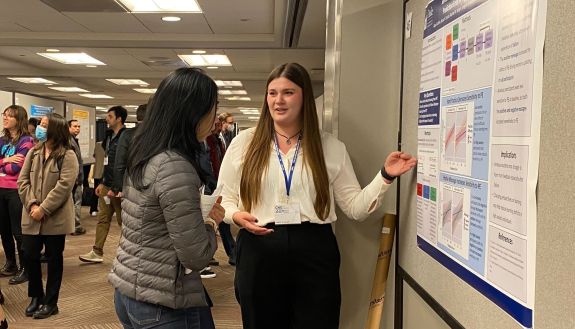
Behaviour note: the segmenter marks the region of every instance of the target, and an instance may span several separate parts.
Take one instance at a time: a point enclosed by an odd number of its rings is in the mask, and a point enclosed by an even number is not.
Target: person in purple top
[[[0,235],[6,259],[6,263],[0,271],[0,276],[15,276],[9,280],[10,285],[27,282],[27,274],[23,265],[21,220],[22,214],[22,204],[18,194],[17,180],[25,158],[28,152],[34,145],[33,137],[28,134],[28,116],[26,111],[22,106],[12,105],[3,110],[3,134],[0,138]],[[16,256],[17,247],[20,267],[17,267]],[[16,241],[16,248],[13,243]]]

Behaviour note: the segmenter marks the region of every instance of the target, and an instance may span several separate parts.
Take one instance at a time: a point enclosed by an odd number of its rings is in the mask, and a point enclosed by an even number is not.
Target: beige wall
[[[360,184],[364,186],[372,180],[381,168],[386,155],[397,147],[401,64],[401,43],[402,1],[373,1],[343,0],[341,26],[341,45],[339,73],[339,101],[335,124],[339,139],[345,143],[353,163]],[[395,212],[395,185],[387,191],[385,205],[367,220],[361,223],[347,219],[343,214],[339,213],[335,229],[341,253],[342,306],[340,328],[354,329],[363,328],[366,320],[382,223],[380,219],[385,211]],[[393,280],[389,279],[384,319],[387,328],[391,328],[393,315]],[[393,269],[389,277],[393,279]]]

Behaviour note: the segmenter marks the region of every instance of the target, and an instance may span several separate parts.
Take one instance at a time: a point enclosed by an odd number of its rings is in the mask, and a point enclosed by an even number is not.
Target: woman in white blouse
[[[221,167],[219,184],[223,185],[223,206],[226,212],[225,221],[241,227],[237,240],[236,296],[241,306],[244,329],[295,328],[338,329],[340,302],[339,266],[340,257],[335,237],[329,224],[336,220],[334,199],[348,217],[360,220],[365,218],[382,204],[383,194],[396,177],[410,170],[416,163],[416,159],[402,152],[393,152],[386,158],[384,166],[369,185],[361,190],[344,144],[328,134],[320,131],[310,78],[306,70],[298,64],[288,63],[278,67],[270,74],[267,84],[267,95],[257,127],[240,133],[232,142],[227,151]]]

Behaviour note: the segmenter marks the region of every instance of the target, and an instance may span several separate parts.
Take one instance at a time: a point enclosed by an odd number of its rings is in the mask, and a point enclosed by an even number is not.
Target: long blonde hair
[[[323,150],[311,80],[307,71],[300,65],[296,63],[287,63],[278,67],[271,72],[266,84],[266,89],[273,80],[282,77],[286,78],[300,87],[303,93],[302,116],[301,116],[303,131],[302,145],[304,164],[304,168],[308,167],[311,171],[317,196],[314,201],[314,209],[318,217],[323,220],[330,214],[330,205],[329,182]],[[262,106],[261,115],[255,130],[254,136],[245,153],[240,182],[240,199],[248,212],[259,203],[261,194],[263,177],[268,167],[272,141],[274,137],[274,124],[265,98]]]

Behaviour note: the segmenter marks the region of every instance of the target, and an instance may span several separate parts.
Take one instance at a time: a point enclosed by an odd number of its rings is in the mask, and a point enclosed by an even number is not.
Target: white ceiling
[[[236,114],[236,120],[243,125],[248,124],[247,116],[242,117],[237,107],[261,107],[267,76],[274,67],[286,62],[298,62],[310,71],[316,95],[323,93],[323,79],[325,36],[325,0],[308,0],[298,44],[292,48],[283,47],[288,4],[288,0],[199,0],[203,14],[175,14],[183,19],[179,22],[165,22],[161,20],[162,14],[135,14],[119,12],[98,12],[58,11],[45,3],[56,4],[70,8],[80,8],[93,0],[0,0],[0,89],[34,94],[93,106],[134,105],[145,103],[149,96],[132,90],[140,86],[118,86],[105,80],[111,78],[140,79],[150,83],[149,88],[155,88],[168,73],[183,64],[177,54],[190,54],[194,50],[205,50],[209,53],[227,54],[233,66],[206,71],[216,80],[240,80],[252,101],[230,101],[221,97],[219,107]],[[81,65],[64,65],[39,56],[37,52],[46,52],[46,48],[56,48],[63,52],[84,52],[107,64],[93,69]],[[94,93],[103,93],[115,98],[102,100],[84,98],[75,93],[65,93],[52,90],[46,86],[26,84],[6,79],[6,77],[40,77],[54,81],[63,87],[80,87]]]

